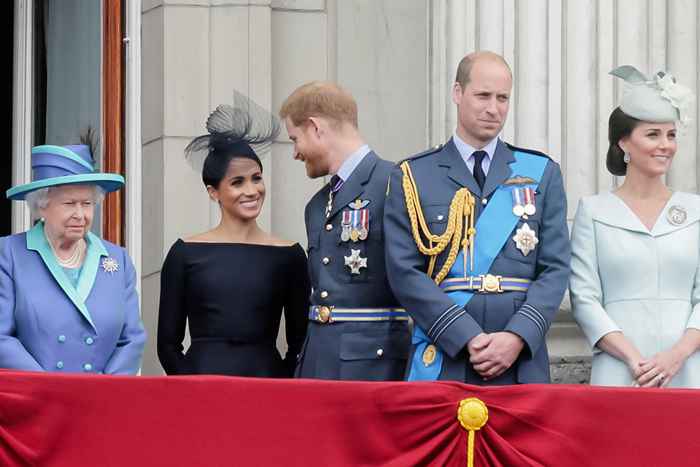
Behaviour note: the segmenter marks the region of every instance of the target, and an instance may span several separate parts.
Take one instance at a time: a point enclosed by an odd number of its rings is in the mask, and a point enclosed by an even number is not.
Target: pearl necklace
[[[65,268],[76,268],[82,264],[83,254],[86,248],[84,240],[80,240],[77,245],[73,250],[72,254],[68,258],[64,259],[59,256],[51,241],[48,242],[54,255],[59,265]]]

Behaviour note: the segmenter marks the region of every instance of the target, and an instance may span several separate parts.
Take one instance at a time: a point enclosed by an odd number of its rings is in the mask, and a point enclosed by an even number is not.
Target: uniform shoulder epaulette
[[[552,160],[551,157],[546,154],[542,152],[531,149],[518,147],[508,143],[505,143],[506,145],[510,150],[515,152],[515,151],[527,153],[535,155],[546,158]]]
[[[404,159],[398,162],[397,165],[399,165],[406,161],[410,161],[418,159],[438,152],[444,147],[444,144],[439,144],[429,149],[419,153],[415,154]]]

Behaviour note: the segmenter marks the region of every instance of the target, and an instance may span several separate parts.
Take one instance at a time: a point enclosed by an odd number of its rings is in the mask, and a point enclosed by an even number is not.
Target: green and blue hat
[[[124,177],[118,174],[96,172],[94,168],[94,162],[88,145],[70,145],[66,146],[46,145],[33,147],[31,152],[32,182],[10,188],[6,193],[7,198],[13,200],[24,200],[27,194],[36,190],[49,187],[72,184],[93,184],[99,186],[106,192],[116,191],[124,187]]]

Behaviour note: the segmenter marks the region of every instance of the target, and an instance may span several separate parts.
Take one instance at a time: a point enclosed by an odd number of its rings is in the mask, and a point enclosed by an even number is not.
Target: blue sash
[[[511,191],[515,188],[522,188],[523,185],[501,185],[495,192],[486,207],[477,220],[474,253],[474,269],[470,274],[475,276],[487,274],[493,262],[503,248],[519,219],[512,211],[512,196]],[[443,359],[443,352],[436,345],[436,354],[432,363],[425,365],[422,357],[425,350],[431,341],[420,327],[415,324],[411,343],[415,346],[408,378],[409,381],[432,380],[437,380],[442,369]],[[536,183],[525,185],[536,189],[540,181],[547,163],[547,158],[540,156],[517,151],[513,153],[516,161],[509,165],[513,174],[533,179]],[[466,291],[453,291],[446,294],[457,304],[465,308],[474,293]],[[463,253],[460,252],[447,277],[464,277]]]

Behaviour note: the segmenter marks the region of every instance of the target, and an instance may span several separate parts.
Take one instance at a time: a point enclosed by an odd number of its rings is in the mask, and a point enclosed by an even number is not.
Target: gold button
[[[382,348],[378,348],[380,349],[377,349],[376,354],[378,357],[382,357],[384,352]]]
[[[321,298],[327,298],[329,294],[328,293],[328,292],[324,290],[320,294]]]
[[[326,224],[325,228],[326,230],[327,231],[331,231],[333,228],[332,224]]]
[[[325,265],[329,264],[330,260],[330,258],[326,257],[325,256],[322,260],[322,263]]]
[[[322,323],[327,323],[330,321],[331,315],[331,309],[327,306],[323,306],[319,308],[319,321]]]
[[[482,205],[486,205],[488,203],[488,199],[487,198],[483,198],[482,201]]]

